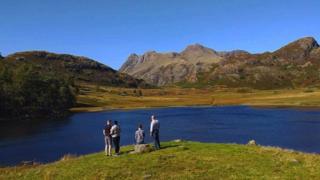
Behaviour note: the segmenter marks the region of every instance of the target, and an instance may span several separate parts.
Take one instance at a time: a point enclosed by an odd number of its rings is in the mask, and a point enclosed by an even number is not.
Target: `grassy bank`
[[[298,107],[320,107],[320,90],[316,89],[299,89],[267,90],[237,89],[219,89],[215,88],[207,89],[183,88],[148,89],[127,89],[123,88],[97,87],[85,85],[80,88],[80,95],[76,98],[80,106],[72,109],[74,111],[98,111],[110,109],[126,109],[135,108],[158,107],[183,106],[208,105],[239,105],[262,106],[275,106]]]
[[[118,157],[107,157],[102,152],[65,160],[61,160],[54,163],[44,165],[28,166],[5,168],[0,168],[0,179],[320,179],[320,155],[306,154],[275,148],[230,144],[215,144],[191,142],[168,142],[163,144],[163,149],[145,154],[127,154],[132,148],[132,146],[123,147],[123,154]]]

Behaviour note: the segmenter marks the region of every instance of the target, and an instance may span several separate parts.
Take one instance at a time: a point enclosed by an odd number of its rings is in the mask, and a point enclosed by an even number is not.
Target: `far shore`
[[[83,107],[73,108],[69,110],[74,113],[89,112],[100,112],[114,110],[136,110],[147,109],[166,108],[177,108],[182,107],[180,108],[187,107],[210,107],[229,106],[246,106],[254,108],[272,108],[277,109],[277,108],[281,109],[282,108],[286,108],[302,110],[320,110],[320,106],[313,106],[293,105],[269,105],[271,104],[265,105],[260,105],[240,104],[226,104],[212,105],[205,104],[201,105],[195,105],[177,106],[173,106],[175,105],[169,106],[152,106],[146,107],[148,106],[140,107]]]
[[[291,89],[269,90],[257,90],[240,88],[226,89],[219,89],[209,88],[205,89],[185,88],[174,88],[152,89],[139,89],[142,93],[142,95],[136,95],[137,89],[102,87],[95,87],[87,85],[82,85],[80,89],[80,94],[77,98],[77,101],[80,106],[71,109],[71,112],[97,112],[102,111],[122,109],[122,110],[129,109],[163,108],[178,107],[191,107],[206,106],[210,107],[219,106],[225,106],[240,105],[249,106],[255,108],[284,108],[307,109],[320,109],[320,89]]]

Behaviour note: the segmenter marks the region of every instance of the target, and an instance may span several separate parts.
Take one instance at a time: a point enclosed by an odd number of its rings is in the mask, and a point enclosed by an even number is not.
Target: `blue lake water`
[[[50,162],[59,159],[66,154],[75,154],[79,155],[102,151],[104,148],[104,142],[102,132],[103,127],[107,119],[115,120],[119,121],[122,130],[121,141],[121,145],[134,144],[134,133],[138,124],[142,123],[147,133],[149,129],[150,115],[156,114],[161,124],[160,139],[163,141],[178,139],[206,142],[227,143],[239,143],[243,144],[252,139],[256,140],[258,144],[264,145],[275,146],[308,152],[320,153],[320,110],[306,110],[279,108],[280,109],[255,108],[244,106],[222,106],[220,107],[188,107],[133,110],[119,110],[89,113],[77,113],[66,119],[57,121],[47,121],[39,123],[0,124],[0,166],[14,165],[24,161]],[[151,138],[147,135],[146,141],[151,143]]]

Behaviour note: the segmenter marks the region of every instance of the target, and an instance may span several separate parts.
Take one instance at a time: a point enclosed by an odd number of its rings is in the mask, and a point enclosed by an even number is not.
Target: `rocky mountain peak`
[[[195,44],[189,45],[181,52],[181,54],[185,54],[198,53],[215,53],[217,52],[212,49],[206,47],[200,44],[196,43]]]
[[[306,38],[302,38],[294,42],[297,43],[301,46],[301,47],[305,49],[309,47],[316,48],[320,47],[319,46],[319,45],[315,39],[316,38],[310,37],[304,37]]]
[[[133,53],[129,55],[128,59],[139,57],[136,53]]]
[[[287,60],[299,63],[304,63],[304,62],[309,56],[311,52],[312,51],[320,47],[316,40],[312,37],[304,37],[306,38],[302,38],[290,43],[287,45],[274,52],[275,56],[276,56],[285,60]]]
[[[131,68],[134,68],[135,65],[139,63],[140,58],[139,55],[138,55],[134,53],[132,53],[132,55],[131,53],[127,59],[127,61],[123,64],[119,70],[121,72],[129,71],[133,69]]]
[[[154,54],[158,52],[154,50],[150,50],[145,53],[146,54]]]
[[[189,51],[202,50],[206,48],[202,45],[198,43],[193,44],[189,45],[185,48],[184,52],[185,51]]]
[[[312,50],[314,48],[318,48],[319,46],[319,45],[316,40],[312,37],[304,37],[292,42],[281,48],[278,50],[284,50],[292,48],[299,49],[297,48],[304,50]]]

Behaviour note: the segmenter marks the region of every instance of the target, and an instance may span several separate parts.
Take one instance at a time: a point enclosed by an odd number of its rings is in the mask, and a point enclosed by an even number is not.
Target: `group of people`
[[[112,123],[112,120],[108,120],[103,130],[103,132],[105,140],[105,152],[107,156],[111,156],[112,154],[112,148],[114,145],[115,152],[115,156],[118,156],[120,152],[120,138],[121,130],[117,120]],[[156,150],[160,149],[160,141],[159,136],[160,124],[159,122],[154,115],[151,116],[150,129],[150,136],[153,138],[154,142],[154,147]],[[135,143],[138,144],[144,144],[145,142],[145,135],[142,124],[139,124],[137,129],[135,133]]]

